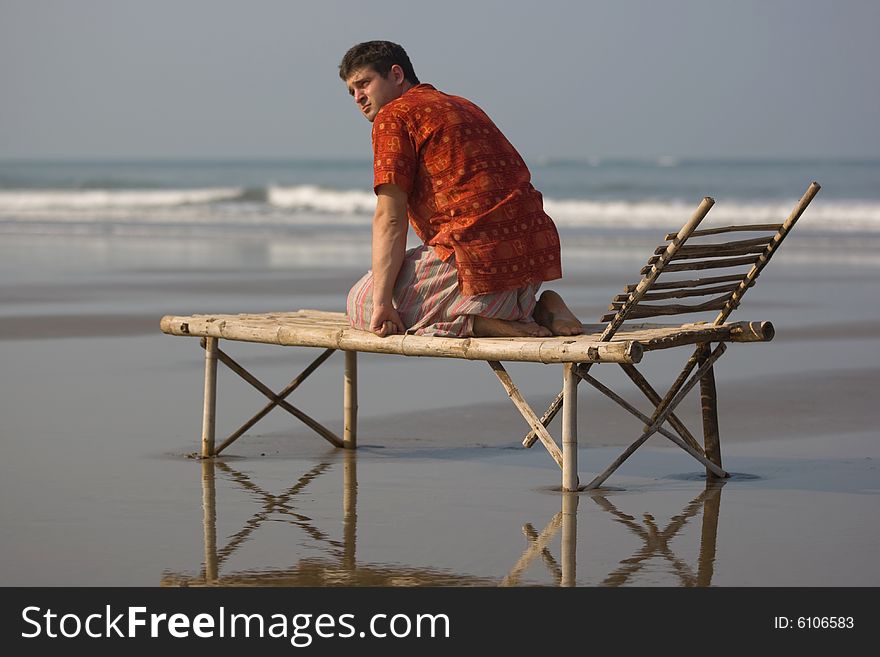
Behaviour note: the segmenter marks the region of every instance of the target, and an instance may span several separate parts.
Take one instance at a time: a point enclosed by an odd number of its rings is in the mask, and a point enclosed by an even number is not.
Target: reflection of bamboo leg
[[[214,450],[216,415],[217,362],[218,354],[218,338],[207,338],[205,353],[205,376],[204,399],[201,445],[201,456],[205,459],[214,455]]]
[[[343,565],[347,572],[353,572],[356,566],[356,541],[357,519],[357,469],[356,452],[347,450],[344,452],[343,473],[343,528],[344,544]]]
[[[351,351],[345,351],[344,396],[343,406],[344,414],[343,447],[349,449],[356,449],[356,428],[358,403],[357,398],[357,352]]]
[[[720,510],[721,490],[725,482],[720,480],[713,482],[707,482],[707,492],[703,502],[703,517],[701,535],[700,551],[698,561],[697,585],[706,587],[711,585],[714,569],[714,564],[716,553],[717,534]]]
[[[237,471],[220,461],[215,464],[237,484],[260,499],[262,508],[246,521],[240,530],[231,536],[229,541],[224,547],[217,550],[218,564],[222,565],[240,546],[248,540],[253,532],[274,513],[280,513],[291,517],[290,523],[300,528],[315,540],[330,542],[327,536],[312,525],[310,518],[295,511],[289,501],[302,491],[309,483],[331,467],[331,463],[319,463],[298,479],[297,483],[281,495],[273,495],[252,483],[246,474]]]
[[[641,569],[646,561],[657,556],[662,556],[669,560],[673,570],[679,577],[683,586],[710,586],[713,573],[721,488],[724,481],[712,481],[683,509],[681,514],[672,517],[666,528],[660,531],[650,514],[645,514],[643,527],[631,516],[620,512],[605,496],[593,495],[592,499],[642,540],[645,544],[636,553],[620,562],[620,567],[608,575],[601,584],[605,586],[619,586],[627,583],[632,576]],[[703,509],[703,519],[697,575],[682,560],[674,555],[670,547],[671,542],[689,520],[697,515]]]
[[[205,459],[202,463],[202,493],[204,545],[205,557],[205,584],[211,584],[217,581],[218,575],[218,561],[216,539],[216,495],[214,461]]]
[[[577,388],[578,378],[575,373],[575,363],[564,363],[564,370],[563,408],[562,427],[563,468],[562,477],[562,488],[564,492],[577,490],[578,485],[577,440]]]
[[[519,584],[519,580],[522,574],[528,567],[535,557],[543,553],[549,543],[559,530],[562,520],[562,513],[560,512],[554,515],[539,535],[535,537],[528,536],[528,531],[525,526],[524,529],[530,540],[530,544],[517,562],[511,569],[508,574],[501,582],[499,586],[515,586]]]
[[[561,586],[567,587],[576,586],[576,550],[577,528],[577,509],[579,498],[578,494],[563,494],[562,505],[562,558],[562,575]]]

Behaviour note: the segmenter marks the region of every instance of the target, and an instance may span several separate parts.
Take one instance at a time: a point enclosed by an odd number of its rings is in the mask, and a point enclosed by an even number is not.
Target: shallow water
[[[203,360],[197,341],[160,335],[157,324],[162,313],[340,307],[351,271],[219,267],[231,245],[220,245],[192,267],[173,270],[160,246],[122,242],[116,253],[88,245],[42,243],[38,268],[12,240],[5,242],[0,317],[23,321],[0,340],[0,447],[0,585],[319,585],[876,586],[880,581],[875,562],[880,516],[880,445],[873,421],[879,363],[876,332],[861,329],[877,320],[877,305],[863,303],[880,277],[874,266],[838,264],[817,274],[794,264],[769,270],[738,312],[740,319],[773,319],[778,338],[766,345],[733,345],[717,369],[725,466],[735,476],[708,486],[698,463],[654,437],[599,492],[561,495],[558,469],[540,445],[528,451],[518,447],[526,426],[483,363],[360,356],[360,449],[342,454],[276,409],[214,464],[185,457],[199,446]],[[599,472],[640,429],[638,423],[584,389],[579,401],[581,482]],[[229,352],[278,390],[315,357],[311,350],[227,343]],[[290,399],[336,432],[341,426],[341,359],[335,357]],[[591,321],[632,271],[628,260],[556,286]],[[227,372],[220,372],[220,434],[226,434],[264,404],[262,397]],[[559,367],[515,364],[509,370],[536,409],[560,389]],[[104,315],[136,318],[129,332],[92,326]],[[674,365],[661,359],[643,363],[646,377],[662,382]],[[27,326],[51,325],[43,339],[34,339]],[[698,409],[682,408],[682,418],[693,425]],[[74,334],[70,318],[86,318]],[[601,371],[616,386],[623,378]],[[858,322],[840,327],[842,316]]]

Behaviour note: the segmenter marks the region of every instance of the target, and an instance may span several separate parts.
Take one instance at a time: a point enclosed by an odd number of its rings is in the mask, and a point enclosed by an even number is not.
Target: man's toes
[[[526,335],[533,337],[547,337],[553,334],[545,327],[533,321],[525,322],[520,323]]]

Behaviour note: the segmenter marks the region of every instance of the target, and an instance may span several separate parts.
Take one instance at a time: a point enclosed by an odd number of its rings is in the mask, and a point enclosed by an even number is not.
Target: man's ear
[[[397,84],[402,84],[405,79],[405,73],[400,65],[395,64],[391,67],[390,71],[393,76],[393,81]]]

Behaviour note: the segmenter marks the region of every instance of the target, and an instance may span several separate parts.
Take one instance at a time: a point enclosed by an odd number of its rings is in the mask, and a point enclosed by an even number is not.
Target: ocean
[[[342,454],[281,410],[272,411],[214,462],[186,458],[200,446],[205,358],[197,340],[163,335],[158,324],[163,315],[344,309],[346,292],[370,265],[371,175],[370,161],[0,162],[0,441],[0,586],[439,585],[443,586],[877,586],[876,549],[880,520],[876,399],[880,329],[875,289],[880,278],[880,161],[728,162],[663,159],[639,161],[527,161],[562,238],[563,279],[548,283],[584,322],[596,322],[668,232],[678,230],[705,195],[717,200],[705,223],[783,221],[813,179],[823,187],[736,314],[735,321],[773,321],[777,335],[771,343],[734,344],[716,369],[725,468],[735,475],[721,487],[705,482],[701,465],[659,435],[637,451],[598,494],[559,495],[559,469],[541,446],[526,451],[519,444],[528,428],[485,362],[363,354],[358,357],[358,450]],[[589,481],[639,434],[641,425],[587,386],[579,386],[579,462],[581,481]],[[224,341],[223,350],[276,391],[316,358],[316,350]],[[288,399],[337,434],[342,431],[342,357],[338,353]],[[218,374],[218,441],[265,405],[264,398],[224,367]],[[561,387],[559,366],[509,362],[508,369],[525,399],[540,413]],[[687,355],[670,350],[644,358],[638,368],[657,389],[666,390]],[[592,370],[642,411],[651,412],[618,367]],[[699,394],[692,394],[675,412],[695,432],[702,425]]]
[[[236,238],[283,245],[283,266],[360,265],[369,261],[369,229],[374,203],[369,159],[354,160],[224,161],[126,161],[0,162],[0,236],[171,238],[180,240]],[[880,161],[817,160],[777,161],[694,160],[665,157],[651,160],[527,160],[535,187],[544,194],[545,208],[559,227],[570,264],[577,266],[579,253],[640,235],[656,237],[679,228],[705,195],[717,200],[705,225],[729,221],[782,222],[811,181],[818,180],[824,189],[799,224],[798,233],[809,233],[817,244],[846,242],[848,257],[872,257],[880,234]]]

